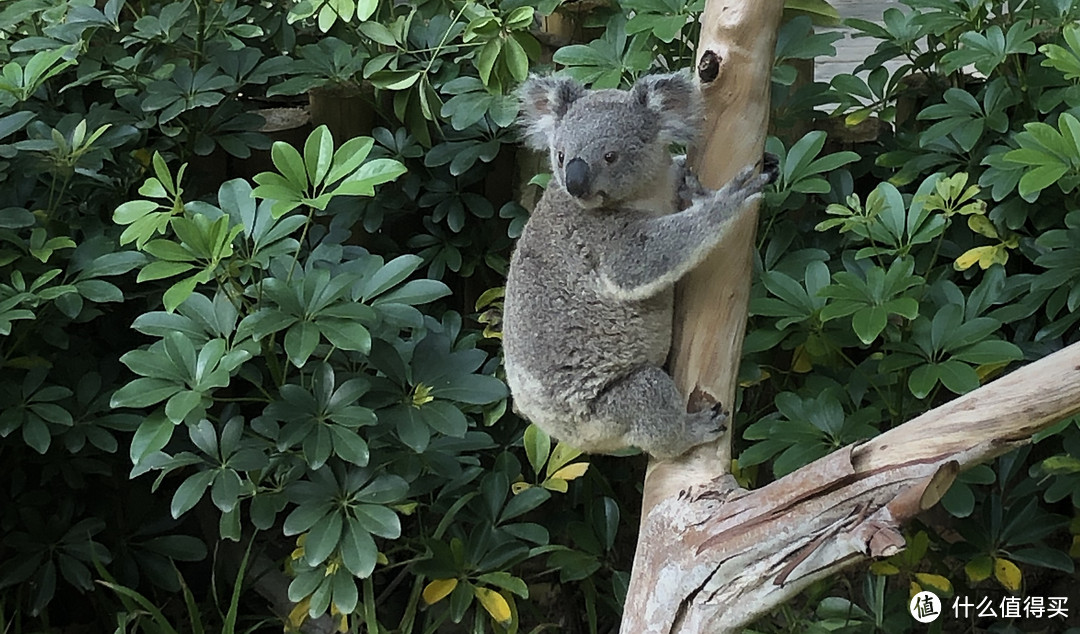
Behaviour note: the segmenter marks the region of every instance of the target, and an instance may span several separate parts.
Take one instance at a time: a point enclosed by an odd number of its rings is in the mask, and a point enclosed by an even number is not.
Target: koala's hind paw
[[[723,410],[722,405],[718,404],[709,409],[689,415],[687,434],[688,438],[692,440],[692,446],[711,442],[720,438],[727,429],[725,424],[729,415]]]
[[[723,407],[722,403],[717,403],[708,410],[712,413],[714,421],[715,421],[720,431],[725,431],[726,427],[725,422],[730,418],[730,413]]]

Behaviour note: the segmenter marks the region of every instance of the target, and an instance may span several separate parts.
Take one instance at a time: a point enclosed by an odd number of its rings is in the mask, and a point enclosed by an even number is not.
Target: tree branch
[[[961,469],[989,460],[1029,441],[1034,433],[1080,411],[1080,344],[1074,344],[926,413],[859,446],[843,448],[752,493],[737,487],[729,476],[685,490],[678,497],[661,501],[643,521],[639,550],[634,572],[636,582],[656,590],[640,604],[628,602],[622,627],[635,632],[733,632],[803,590],[810,583],[870,557],[889,556],[904,548],[901,526],[938,501]]]

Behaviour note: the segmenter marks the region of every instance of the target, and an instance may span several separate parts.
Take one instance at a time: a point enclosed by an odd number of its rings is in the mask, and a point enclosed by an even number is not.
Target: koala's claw
[[[688,427],[686,431],[687,437],[692,440],[692,446],[711,442],[720,438],[727,429],[726,422],[729,416],[719,403],[712,407],[690,415]]]
[[[674,157],[673,162],[676,170],[678,187],[677,195],[680,204],[680,208],[684,208],[692,204],[697,199],[705,197],[712,192],[701,184],[698,178],[687,165],[687,158],[684,154]]]
[[[716,428],[718,432],[722,432],[726,431],[727,427],[724,423],[729,419],[730,414],[723,406],[721,403],[717,403],[710,408],[713,415],[713,419],[717,426]]]
[[[776,181],[779,175],[779,157],[774,154],[766,152],[763,157],[761,165],[762,165],[762,174],[769,176],[766,184],[770,184]]]

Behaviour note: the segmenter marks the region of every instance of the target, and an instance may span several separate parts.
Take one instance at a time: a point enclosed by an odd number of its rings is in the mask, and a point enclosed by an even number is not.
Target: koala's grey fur
[[[659,458],[676,457],[692,447],[719,438],[725,416],[718,409],[690,414],[671,377],[663,369],[671,343],[674,283],[706,256],[739,211],[756,198],[768,179],[750,166],[720,191],[704,190],[669,151],[671,143],[690,144],[696,139],[703,109],[698,91],[684,74],[645,76],[629,90],[587,90],[571,78],[531,78],[521,89],[527,138],[532,146],[550,151],[553,178],[531,216],[513,253],[506,288],[503,323],[506,376],[518,411],[553,436],[583,451],[606,453],[635,446]],[[690,206],[679,212],[681,194]]]

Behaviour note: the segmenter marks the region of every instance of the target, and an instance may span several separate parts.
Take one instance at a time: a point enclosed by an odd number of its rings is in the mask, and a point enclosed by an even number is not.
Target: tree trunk
[[[673,461],[652,463],[646,476],[640,533],[621,629],[626,634],[693,634],[733,632],[798,594],[811,583],[871,557],[889,556],[904,548],[901,525],[937,502],[962,468],[991,459],[1028,441],[1034,432],[1080,410],[1080,343],[1027,366],[860,445],[842,449],[754,492],[739,488],[730,475],[730,436]],[[710,0],[705,10],[696,71],[706,100],[706,137],[692,160],[704,185],[721,186],[743,166],[760,161],[766,137],[770,79],[776,33],[783,8],[782,0]],[[752,209],[736,222],[711,257],[679,284],[676,312],[676,329],[671,362],[676,381],[694,409],[713,401],[732,409],[747,311],[757,213]]]
[[[695,72],[705,100],[706,119],[701,147],[691,149],[691,163],[704,186],[718,189],[743,167],[761,161],[767,134],[772,70],[776,36],[783,9],[784,0],[709,0],[704,11]],[[677,285],[675,328],[671,360],[672,373],[682,393],[690,395],[691,410],[720,401],[733,417],[737,374],[746,321],[758,213],[755,207],[736,220],[710,257]],[[650,556],[660,551],[683,549],[678,528],[667,524],[670,502],[679,500],[689,485],[702,486],[728,473],[731,458],[730,423],[727,434],[716,444],[699,448],[675,462],[653,462],[646,477],[640,536],[621,629],[625,633],[674,632],[675,613],[680,610],[687,595],[674,589],[678,585],[653,576],[658,570],[646,569]]]

